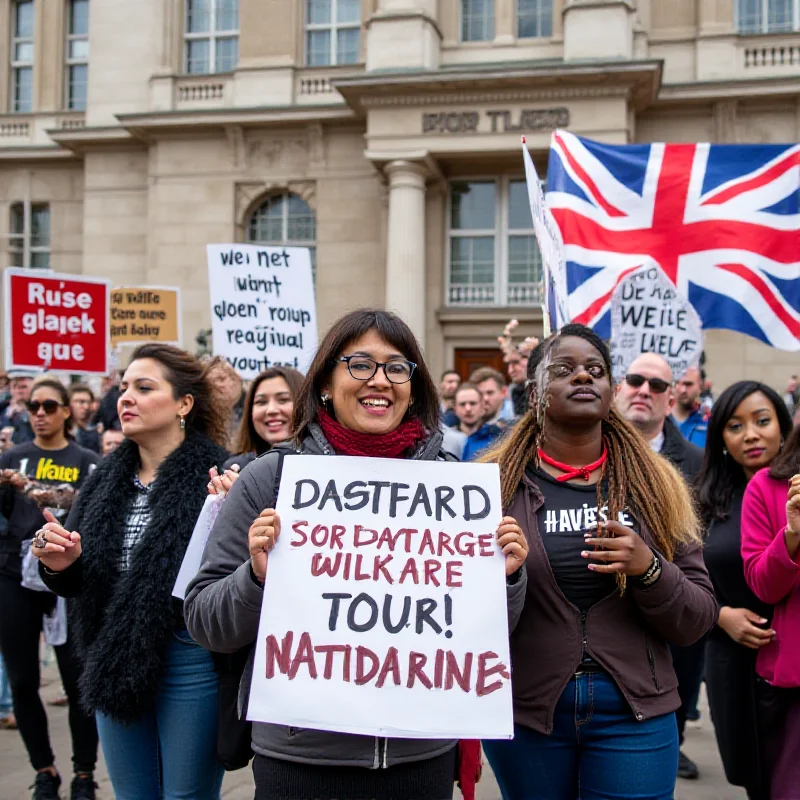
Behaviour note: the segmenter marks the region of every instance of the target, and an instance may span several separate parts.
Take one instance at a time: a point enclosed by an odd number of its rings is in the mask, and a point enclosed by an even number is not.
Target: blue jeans
[[[548,736],[515,723],[515,738],[510,741],[484,741],[483,746],[505,800],[671,800],[675,789],[678,761],[678,738],[675,714],[670,714],[639,722],[611,677],[604,673],[585,673],[571,680],[556,705],[553,732]]]
[[[0,719],[8,717],[13,713],[13,705],[10,684],[7,677],[3,660],[0,654]]]
[[[128,726],[97,713],[97,726],[109,775],[117,800],[219,800],[224,771],[216,756],[218,708],[217,704],[218,680],[211,654],[192,641],[187,632],[183,631],[174,634],[167,651],[165,672],[162,677],[154,709]]]

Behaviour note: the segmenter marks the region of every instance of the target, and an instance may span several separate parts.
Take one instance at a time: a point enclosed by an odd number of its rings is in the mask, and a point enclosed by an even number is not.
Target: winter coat
[[[125,441],[90,476],[65,524],[65,529],[81,533],[82,554],[77,561],[64,571],[54,575],[40,571],[47,586],[58,595],[72,598],[70,617],[76,649],[85,663],[80,686],[83,704],[89,711],[99,711],[121,722],[131,722],[153,707],[163,671],[167,646],[174,631],[185,628],[181,603],[171,597],[172,589],[188,543],[207,494],[208,469],[225,461],[228,452],[202,435],[192,434],[161,463],[149,494],[150,519],[145,532],[132,550],[129,568],[122,574],[118,565],[129,512],[136,490],[134,483],[139,464],[138,446],[131,441]]]

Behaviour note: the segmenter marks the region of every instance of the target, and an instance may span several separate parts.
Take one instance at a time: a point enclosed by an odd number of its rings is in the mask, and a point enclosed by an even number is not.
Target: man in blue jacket
[[[463,451],[461,460],[465,462],[475,460],[477,456],[489,447],[502,435],[503,431],[499,426],[485,422],[486,414],[482,396],[476,385],[466,382],[460,385],[456,393],[454,409],[460,424],[455,428],[465,434],[467,438]]]
[[[701,448],[705,447],[707,432],[707,422],[700,408],[700,396],[703,384],[703,377],[699,369],[692,366],[677,382],[675,386],[675,405],[672,412],[672,416],[682,435],[689,442]]]

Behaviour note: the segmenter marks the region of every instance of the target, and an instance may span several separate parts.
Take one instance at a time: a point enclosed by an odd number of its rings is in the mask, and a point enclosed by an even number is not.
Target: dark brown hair
[[[287,383],[294,404],[297,398],[304,379],[301,373],[290,367],[275,366],[267,369],[260,373],[252,382],[245,396],[242,419],[235,440],[234,451],[238,454],[255,453],[260,455],[269,450],[271,446],[256,431],[252,418],[255,396],[261,383],[266,380],[277,378],[282,378]]]
[[[780,454],[774,459],[770,468],[770,477],[777,479],[784,479],[789,480],[795,475],[800,473],[800,427],[795,427],[788,437]]]
[[[46,376],[36,380],[31,389],[31,399],[36,390],[40,388],[49,388],[55,391],[59,396],[59,402],[70,411],[69,404],[70,396],[68,391],[64,386],[57,378],[47,377]],[[71,432],[73,422],[71,413],[65,418],[63,434],[68,438],[72,438]]]
[[[69,400],[71,401],[73,397],[77,394],[88,394],[90,397],[92,402],[94,402],[95,398],[94,392],[92,390],[88,385],[84,384],[72,384],[69,389]]]
[[[437,390],[425,362],[417,340],[408,325],[399,317],[391,312],[375,309],[362,309],[348,313],[333,324],[321,343],[306,376],[295,404],[293,419],[294,437],[299,443],[307,434],[309,425],[317,419],[319,410],[323,408],[321,397],[323,387],[328,382],[340,356],[349,345],[372,330],[406,357],[417,365],[411,379],[411,389],[414,402],[408,413],[418,418],[428,431],[437,431],[439,427],[439,403]]]
[[[469,382],[475,384],[476,386],[488,380],[494,380],[500,390],[507,385],[503,374],[491,367],[481,367],[474,371],[469,378]]]
[[[142,359],[151,359],[157,361],[164,368],[166,380],[171,384],[175,400],[187,395],[193,396],[194,402],[192,409],[185,418],[187,433],[193,431],[201,434],[224,447],[228,441],[224,414],[221,409],[208,381],[206,368],[196,357],[184,350],[175,346],[157,343],[149,343],[137,347],[131,358],[131,362]]]

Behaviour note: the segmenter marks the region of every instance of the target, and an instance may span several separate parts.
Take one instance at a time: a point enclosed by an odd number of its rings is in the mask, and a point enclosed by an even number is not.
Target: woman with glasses
[[[520,614],[509,607],[515,735],[512,741],[486,741],[484,747],[505,800],[598,800],[636,798],[666,800],[674,795],[679,749],[675,713],[680,701],[668,644],[688,645],[700,639],[716,621],[716,603],[700,550],[700,528],[687,486],[669,462],[652,452],[646,440],[612,406],[611,360],[607,346],[592,330],[572,323],[534,349],[528,363],[530,410],[484,460],[499,463],[504,512],[519,522],[531,548],[522,571],[528,582]]]
[[[717,742],[727,779],[731,784],[745,787],[749,800],[769,800],[767,774],[764,768],[765,717],[757,712],[756,663],[759,651],[773,642],[774,632],[771,628],[772,606],[758,599],[747,585],[741,553],[743,497],[750,479],[778,456],[792,428],[791,418],[779,395],[770,387],[755,381],[741,381],[727,388],[714,404],[710,418],[703,466],[694,486],[700,513],[707,529],[704,556],[720,607],[717,625],[709,636],[706,647],[705,674],[709,704]]]
[[[295,404],[293,445],[303,454],[400,458],[424,461],[447,461],[442,452],[437,391],[413,334],[401,319],[385,311],[362,310],[350,313],[334,324],[321,344]],[[456,741],[378,738],[254,723],[252,739],[257,800],[279,797],[309,797],[344,800],[369,797],[438,800],[452,797],[456,755]],[[269,552],[280,533],[280,521],[275,511],[282,455],[292,452],[278,447],[247,467],[233,486],[221,510],[208,543],[201,571],[188,589],[185,609],[189,630],[196,639],[213,651],[230,652],[255,643]],[[527,550],[515,525],[498,540],[507,553],[506,572],[519,570]],[[510,590],[519,593],[523,584]]]
[[[48,731],[47,717],[39,694],[40,678],[39,648],[44,616],[55,610],[56,598],[49,592],[32,590],[21,586],[22,548],[46,522],[41,508],[51,508],[57,518],[65,519],[73,497],[98,462],[98,456],[74,443],[68,436],[70,421],[69,396],[63,385],[57,380],[45,378],[35,384],[27,407],[35,438],[32,442],[18,445],[0,457],[0,510],[8,521],[8,529],[0,540],[0,650],[5,661],[18,727],[36,775],[33,797],[37,800],[56,799],[61,779],[56,769]],[[64,688],[69,700],[69,719],[73,750],[74,777],[71,789],[71,799],[95,798],[93,774],[97,753],[97,735],[94,719],[82,710],[78,690],[80,668],[70,636],[65,644],[54,648]]]

